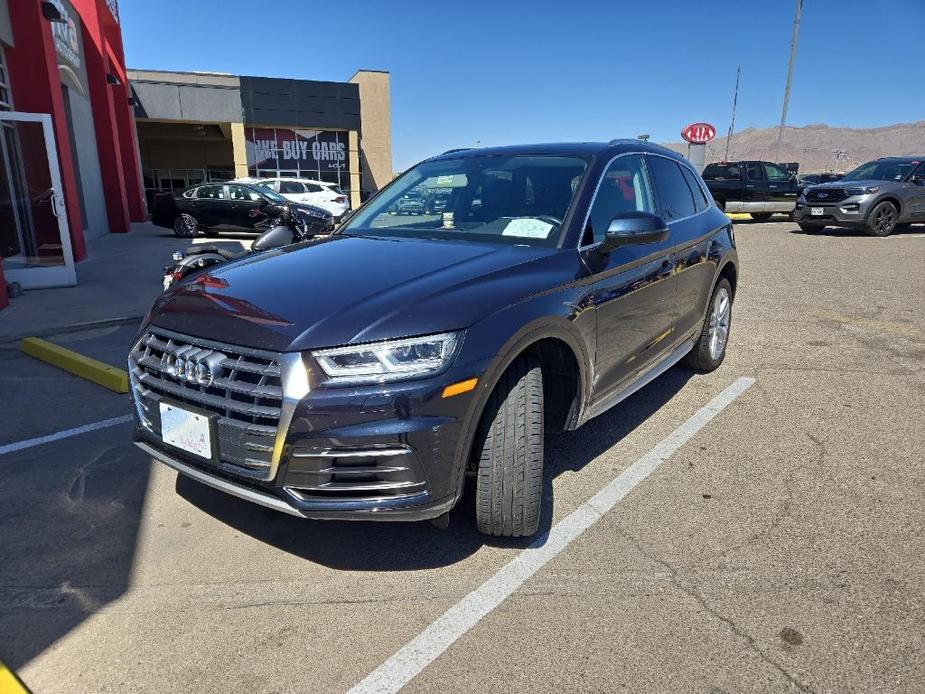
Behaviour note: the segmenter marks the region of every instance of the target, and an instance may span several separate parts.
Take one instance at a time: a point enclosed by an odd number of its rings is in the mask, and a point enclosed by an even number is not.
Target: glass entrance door
[[[54,137],[50,115],[18,112],[0,112],[0,252],[6,282],[18,282],[25,288],[68,286],[77,284]]]

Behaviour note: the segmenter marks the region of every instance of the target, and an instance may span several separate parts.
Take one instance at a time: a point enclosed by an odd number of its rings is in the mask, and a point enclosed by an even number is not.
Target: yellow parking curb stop
[[[0,661],[0,694],[30,694],[28,689],[16,675]]]
[[[128,376],[126,371],[112,366],[36,337],[29,337],[22,340],[20,344],[21,351],[35,358],[45,362],[118,393],[128,393]]]

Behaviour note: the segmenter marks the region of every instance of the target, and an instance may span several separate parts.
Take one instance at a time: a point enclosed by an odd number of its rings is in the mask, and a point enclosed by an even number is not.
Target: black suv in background
[[[360,209],[333,234],[224,265],[176,284],[155,302],[128,356],[138,446],[184,474],[233,495],[297,516],[332,519],[415,520],[440,517],[458,503],[467,479],[475,485],[477,525],[483,533],[522,537],[538,530],[543,491],[544,432],[574,429],[616,404],[680,361],[701,372],[718,368],[725,356],[738,273],[732,226],[687,161],[665,148],[635,140],[457,150],[413,166]],[[397,219],[389,213],[399,201],[436,187],[447,191],[441,214]]]
[[[803,187],[790,168],[781,165],[763,161],[739,161],[735,162],[711,163],[705,167],[702,177],[718,207],[728,213],[748,213],[757,221],[767,221],[775,213],[791,214],[794,210],[796,201]]]

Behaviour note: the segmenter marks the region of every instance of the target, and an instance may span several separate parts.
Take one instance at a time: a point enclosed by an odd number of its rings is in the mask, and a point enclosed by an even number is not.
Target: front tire
[[[891,201],[884,201],[877,204],[869,215],[865,227],[867,234],[878,237],[885,237],[890,235],[895,229],[899,215],[896,207]]]
[[[771,219],[773,213],[765,212],[759,213],[749,213],[752,219],[757,222],[766,222]]]
[[[194,238],[197,234],[199,229],[199,225],[196,219],[192,216],[186,213],[181,213],[174,221],[173,228],[175,235],[180,238]]]
[[[684,365],[696,371],[706,373],[717,369],[722,363],[725,357],[732,314],[732,293],[731,286],[728,280],[722,277],[716,285],[712,295],[702,330],[691,351],[686,355],[682,361]]]
[[[521,537],[532,535],[538,530],[542,503],[544,443],[543,392],[542,372],[538,361],[534,357],[520,356],[508,367],[490,397],[482,416],[476,441],[479,463],[476,485],[476,518],[479,531],[492,536]]]

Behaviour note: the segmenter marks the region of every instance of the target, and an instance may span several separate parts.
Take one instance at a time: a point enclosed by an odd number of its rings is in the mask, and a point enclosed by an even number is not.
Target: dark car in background
[[[863,229],[867,234],[880,237],[887,236],[914,223],[925,223],[925,156],[910,157],[886,157],[865,163],[842,177],[840,181],[807,187],[797,201],[794,218],[805,233],[819,232],[827,226],[851,227]]]
[[[774,213],[791,214],[795,206],[795,202],[803,187],[796,177],[793,166],[754,160],[745,160],[734,162],[709,163],[703,170],[702,177],[718,207],[728,213],[747,213],[757,221],[768,221]]]
[[[291,214],[300,215],[312,234],[325,233],[333,228],[333,215],[323,208],[290,201],[267,187],[241,183],[203,183],[177,192],[160,194],[155,199],[151,215],[152,222],[156,225],[172,229],[178,237],[191,238],[202,232],[226,230],[261,231],[277,220],[285,223]]]
[[[358,210],[334,234],[232,262],[175,284],[156,301],[131,348],[128,361],[138,445],[151,456],[204,484],[279,511],[311,519],[418,520],[443,516],[462,498],[465,484],[474,485],[477,528],[494,536],[526,536],[537,532],[543,500],[544,433],[579,428],[680,362],[700,372],[718,368],[725,356],[739,272],[731,221],[713,205],[706,187],[686,159],[667,149],[635,139],[606,142],[486,148],[449,152],[409,169]],[[421,199],[423,190],[439,185],[450,189],[442,215],[397,219],[388,216],[400,200]]]

